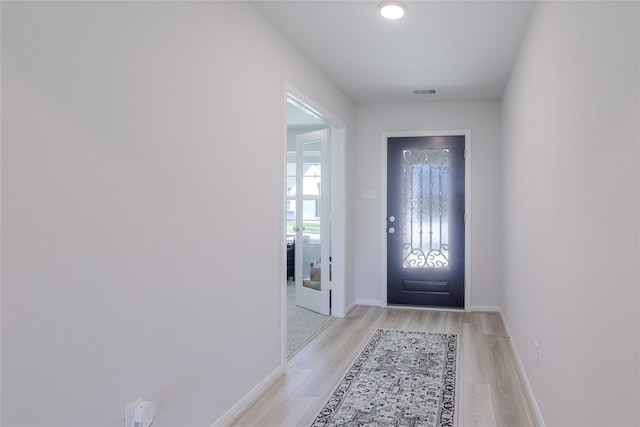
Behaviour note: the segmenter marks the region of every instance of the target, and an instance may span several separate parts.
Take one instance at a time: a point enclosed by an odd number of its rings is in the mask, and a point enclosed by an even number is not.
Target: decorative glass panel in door
[[[449,268],[449,239],[448,241],[450,179],[449,174],[449,148],[424,150],[420,149],[403,150],[403,200],[402,213],[404,225],[402,236],[403,260],[403,268],[421,268],[444,269]]]

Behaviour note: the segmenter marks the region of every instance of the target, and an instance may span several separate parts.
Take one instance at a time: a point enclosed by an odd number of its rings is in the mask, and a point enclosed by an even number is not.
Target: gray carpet
[[[289,281],[287,285],[287,358],[292,356],[319,332],[328,325],[332,318],[331,316],[325,316],[309,310],[296,306],[295,301],[295,287],[293,281]]]

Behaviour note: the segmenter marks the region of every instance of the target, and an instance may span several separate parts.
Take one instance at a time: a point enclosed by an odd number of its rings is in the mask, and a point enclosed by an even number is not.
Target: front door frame
[[[464,275],[465,279],[464,310],[470,312],[471,304],[470,298],[471,292],[471,279],[470,275],[471,263],[471,157],[471,132],[468,128],[464,130],[424,131],[397,131],[383,132],[381,136],[381,205],[381,216],[382,220],[381,235],[381,269],[380,273],[381,293],[381,300],[385,308],[388,304],[387,295],[387,233],[386,229],[387,207],[387,160],[388,138],[399,137],[449,136],[465,136],[465,268]],[[436,308],[428,308],[434,310],[443,310]],[[445,310],[456,310],[451,308]]]

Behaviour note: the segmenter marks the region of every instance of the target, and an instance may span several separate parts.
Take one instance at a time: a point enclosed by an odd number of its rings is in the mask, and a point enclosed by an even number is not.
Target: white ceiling
[[[357,103],[381,103],[450,100],[496,99],[500,98],[515,59],[531,13],[533,1],[405,1],[408,7],[406,16],[393,22],[382,18],[377,11],[378,1],[316,1],[312,0],[280,1],[252,1],[255,7],[337,85]],[[413,89],[437,89],[437,95],[413,95]]]

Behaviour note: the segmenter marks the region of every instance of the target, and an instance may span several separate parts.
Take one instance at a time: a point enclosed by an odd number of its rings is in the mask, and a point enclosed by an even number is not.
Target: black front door
[[[464,219],[465,189],[465,136],[427,136],[423,137],[388,137],[387,194],[387,300],[389,304],[414,305],[464,308],[465,227]]]

